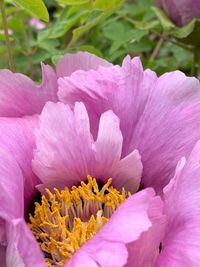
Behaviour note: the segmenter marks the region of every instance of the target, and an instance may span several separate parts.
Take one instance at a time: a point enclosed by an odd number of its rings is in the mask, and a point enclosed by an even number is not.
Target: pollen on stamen
[[[34,216],[30,215],[30,221],[29,225],[45,256],[46,265],[50,267],[62,267],[73,255],[78,249],[98,232],[108,220],[117,208],[130,194],[125,191],[124,189],[120,192],[111,185],[113,179],[109,178],[106,184],[105,184],[100,191],[96,179],[88,175],[88,183],[82,182],[79,187],[73,186],[70,191],[67,187],[60,191],[54,187],[54,192],[50,192],[50,190],[46,189],[46,195],[42,196],[41,204],[35,202],[35,207]]]

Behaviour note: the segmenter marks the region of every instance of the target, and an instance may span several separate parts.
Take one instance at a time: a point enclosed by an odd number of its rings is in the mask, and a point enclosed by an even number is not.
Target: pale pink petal
[[[122,159],[116,164],[115,169],[113,169],[113,177],[115,177],[115,184],[120,188],[124,187],[131,191],[134,187],[136,192],[139,188],[141,177],[142,166],[141,161],[141,157],[138,151],[136,150],[135,150],[132,152],[127,156]],[[134,176],[134,181],[133,178],[133,174]],[[123,177],[123,179],[120,178]]]
[[[155,264],[159,253],[161,241],[162,241],[165,233],[166,223],[166,219],[165,215],[160,216],[163,212],[163,204],[159,197],[155,197],[154,202],[153,200],[150,204],[148,215],[152,223],[152,224],[151,228],[147,231],[141,234],[140,238],[136,241],[129,244],[128,245],[128,250],[129,256],[128,261],[125,267],[133,267],[131,266],[138,267],[155,267]]]
[[[156,267],[198,267],[200,260],[200,231],[199,227],[200,223],[200,172],[200,140],[194,148],[187,161],[183,159],[179,164],[174,179],[165,189],[165,211],[168,223],[165,237],[162,243],[162,250],[157,263]]]
[[[88,174],[104,182],[110,177],[113,177],[113,184],[117,187],[127,183],[132,191],[136,191],[139,185],[142,169],[139,153],[135,152],[127,159],[121,158],[122,138],[121,132],[119,128],[119,119],[110,111],[101,115],[97,139],[95,142],[90,132],[90,125],[88,115],[84,105],[77,102],[73,111],[67,106],[62,103],[47,103],[40,117],[40,128],[36,133],[36,137],[37,149],[34,156],[33,167],[35,172],[44,184],[65,185],[71,186],[86,178]]]
[[[1,70],[0,73],[0,116],[13,117],[20,117],[26,115],[31,115],[36,113],[40,113],[46,101],[57,101],[57,95],[56,97],[57,89],[57,80],[56,75],[49,65],[42,65],[42,69],[43,79],[42,83],[38,88],[31,79],[24,75],[19,73],[13,73],[8,70]]]
[[[74,72],[71,76],[58,79],[59,89],[58,95],[60,100],[68,104],[72,107],[76,101],[82,101],[87,108],[91,123],[92,134],[96,136],[98,127],[99,119],[102,113],[108,110],[112,110],[120,119],[120,127],[123,137],[123,142],[122,157],[126,156],[136,148],[140,152],[144,169],[142,182],[145,187],[153,186],[157,192],[162,192],[163,187],[168,183],[173,174],[176,165],[179,159],[183,156],[187,156],[195,143],[200,137],[198,123],[200,120],[200,87],[198,79],[186,77],[183,73],[177,71],[165,74],[157,79],[155,73],[149,70],[143,71],[141,64],[138,58],[132,60],[128,57],[126,57],[121,68],[118,66],[114,66],[106,68],[101,67],[97,70],[81,71]]]
[[[0,147],[0,201],[1,205],[0,206],[0,217],[6,220],[8,220],[16,218],[23,217],[24,211],[24,201],[23,197],[24,193],[24,182],[22,173],[13,155],[8,152]]]
[[[143,182],[145,186],[151,186],[153,185],[157,192],[162,192],[162,188],[168,183],[169,179],[173,176],[175,167],[177,163],[182,156],[188,156],[196,141],[199,139],[200,135],[198,124],[200,121],[200,90],[199,81],[194,78],[189,78],[179,71],[165,74],[158,79],[150,97],[135,131],[134,144],[137,147],[141,154],[144,167],[143,178]]]
[[[111,218],[97,234],[81,248],[65,266],[66,267],[83,267],[87,266],[102,267],[112,267],[133,266],[129,260],[130,255],[128,254],[129,250],[129,246],[133,246],[141,237],[141,235],[151,230],[154,222],[151,218],[153,214],[158,220],[163,221],[161,200],[155,196],[153,189],[146,189],[128,198],[116,211]],[[135,250],[139,249],[139,241],[137,249],[137,242],[135,246]],[[156,244],[156,251],[159,247],[158,241]],[[145,243],[151,238],[143,239]],[[148,255],[143,255],[144,259]],[[156,209],[156,217],[155,214],[154,209]],[[150,244],[154,247],[154,243]],[[135,255],[135,259],[139,256]],[[153,238],[150,240],[154,241]]]
[[[38,19],[39,18],[31,18],[29,21],[29,25],[33,27],[33,28],[37,30],[41,30],[46,28],[46,24]]]
[[[16,218],[23,217],[24,213],[24,185],[23,176],[18,164],[12,155],[8,152],[0,147],[0,201],[1,205],[0,205],[0,255],[4,254],[5,248],[1,246],[1,245],[5,246],[7,242],[6,241],[6,223]]]
[[[25,200],[25,206],[27,207],[34,194],[35,190],[35,185],[39,183],[39,180],[32,171],[31,163],[33,155],[33,150],[35,147],[35,142],[34,129],[38,126],[38,122],[37,117],[31,116],[32,117],[16,118],[0,118],[0,146],[10,152],[14,158],[15,158],[21,169],[24,177],[25,190],[24,194]]]
[[[23,219],[17,219],[10,222],[10,223],[7,227],[7,242],[8,242],[6,254],[6,259],[7,267],[46,267],[46,264],[44,262],[44,257],[38,245],[38,244],[33,235],[26,224]]]
[[[100,239],[96,239],[96,242],[91,244],[86,245],[77,252],[68,263],[65,264],[64,267],[117,267],[121,267],[125,265],[128,257],[128,253],[125,245],[119,242],[120,243],[114,243],[106,241]]]
[[[57,76],[60,77],[68,76],[72,74],[74,71],[79,70],[83,70],[98,69],[99,66],[103,66],[108,67],[112,65],[112,64],[94,55],[87,52],[79,52],[75,54],[68,54],[63,57],[58,63],[56,67]]]

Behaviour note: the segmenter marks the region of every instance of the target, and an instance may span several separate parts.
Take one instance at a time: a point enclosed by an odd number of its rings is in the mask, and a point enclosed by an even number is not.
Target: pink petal
[[[24,203],[23,197],[24,185],[23,176],[18,164],[17,163],[13,156],[5,150],[1,148],[0,149],[0,178],[1,176],[0,183],[0,216],[7,220],[15,218],[22,217],[24,213],[24,206],[23,201]]]
[[[35,266],[40,267],[46,267],[46,264],[44,262],[44,258],[42,253],[34,237],[26,224],[23,219],[16,219],[11,222],[8,226],[8,244],[7,249],[6,260],[7,266],[18,267],[31,267]]]
[[[22,74],[16,73],[15,74],[8,70],[0,70],[0,81],[1,79],[0,88],[0,116],[13,117],[20,117],[26,115],[31,115],[36,113],[40,113],[46,101],[50,100],[53,101],[57,101],[57,80],[56,75],[49,65],[42,65],[42,70],[43,80],[41,85],[38,88],[31,79],[26,76]]]
[[[90,125],[88,115],[84,105],[81,103],[76,103],[74,112],[67,106],[62,103],[47,103],[40,117],[40,128],[36,133],[36,137],[37,149],[35,153],[33,164],[34,171],[40,178],[43,183],[55,185],[59,184],[63,186],[66,185],[70,186],[75,184],[86,178],[88,174],[104,182],[110,177],[113,177],[113,184],[117,186],[127,182],[132,191],[137,190],[140,182],[142,167],[138,152],[133,152],[128,159],[121,159],[122,137],[119,127],[119,119],[110,111],[101,115],[97,140],[95,142],[90,132]]]
[[[199,81],[194,78],[189,78],[179,71],[169,73],[157,78],[154,72],[149,70],[143,71],[141,64],[138,58],[131,59],[126,57],[121,68],[117,66],[105,68],[102,67],[97,70],[81,71],[74,72],[71,76],[58,79],[59,89],[58,95],[60,100],[68,104],[72,107],[76,101],[82,101],[85,105],[88,111],[91,123],[92,132],[94,136],[97,134],[98,125],[101,114],[108,110],[112,110],[120,119],[120,127],[123,137],[123,142],[122,157],[126,156],[136,148],[140,152],[144,169],[142,182],[145,187],[153,186],[157,192],[162,192],[163,187],[168,183],[173,174],[176,165],[179,159],[183,156],[187,156],[195,143],[200,137],[198,123],[200,120],[200,90]]]
[[[5,246],[1,246],[0,244],[0,253],[1,267],[6,267],[6,247]]]
[[[163,204],[159,197],[155,197],[154,200],[150,204],[148,215],[152,223],[152,224],[151,228],[147,231],[142,233],[140,237],[137,241],[128,244],[128,250],[129,256],[128,261],[125,267],[133,267],[131,266],[138,267],[155,267],[155,265],[157,258],[159,254],[159,248],[162,240],[165,233],[166,223],[166,219],[164,215],[163,214]]]
[[[60,77],[68,76],[72,73],[77,70],[83,70],[98,69],[99,66],[103,66],[108,67],[112,65],[108,62],[107,61],[100,58],[87,52],[79,52],[75,54],[68,54],[63,57],[58,63],[56,67],[57,76]]]
[[[6,222],[16,218],[23,217],[24,213],[24,198],[23,200],[24,192],[24,185],[23,176],[19,166],[13,156],[4,149],[0,148],[0,204],[1,202],[0,208],[0,250],[4,250],[1,246],[6,244]]]
[[[151,230],[153,221],[151,217],[154,212],[149,209],[156,209],[157,219],[163,220],[161,200],[156,197],[152,189],[146,189],[128,198],[116,211],[111,218],[97,234],[81,248],[65,266],[66,267],[77,267],[75,266],[83,267],[87,266],[102,267],[111,267],[134,266],[140,266],[138,265],[129,265],[134,262],[129,262],[129,245],[131,246],[140,239],[141,235]],[[136,253],[134,263],[138,256]],[[157,244],[157,249],[159,248],[159,244]],[[137,243],[136,247],[141,244]],[[143,255],[144,259],[147,255]],[[148,239],[143,241],[147,241]],[[135,250],[139,249],[139,247]]]
[[[200,140],[194,148],[187,161],[183,159],[179,164],[176,171],[176,174],[173,180],[165,189],[165,211],[168,223],[165,238],[162,244],[162,250],[157,263],[156,267],[197,267],[199,266],[200,258],[200,232],[199,228],[200,222],[200,178]]]
[[[33,27],[33,28],[37,30],[41,30],[46,28],[46,24],[38,19],[39,18],[31,18],[29,21],[29,25]]]
[[[14,158],[15,158],[21,169],[24,177],[25,190],[24,194],[25,200],[25,206],[27,206],[32,198],[35,191],[35,185],[39,183],[39,180],[32,171],[31,163],[33,155],[33,150],[35,147],[35,142],[34,129],[37,127],[38,123],[37,117],[31,116],[33,117],[15,118],[0,118],[0,146],[10,152]]]
[[[135,144],[141,154],[144,166],[143,179],[144,186],[153,186],[159,192],[168,183],[169,179],[173,176],[175,167],[177,163],[182,156],[188,156],[196,141],[199,139],[200,135],[198,124],[200,120],[199,112],[200,108],[200,92],[199,81],[194,78],[187,78],[182,72],[171,72],[160,77],[155,85],[155,89],[152,93],[146,106],[140,121],[136,129]]]

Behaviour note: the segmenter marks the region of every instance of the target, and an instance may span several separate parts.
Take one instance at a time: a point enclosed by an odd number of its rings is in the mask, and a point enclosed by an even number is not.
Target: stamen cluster
[[[73,186],[71,190],[67,187],[60,191],[54,187],[54,193],[50,192],[50,190],[46,189],[46,195],[42,196],[41,204],[35,202],[35,209],[34,216],[30,215],[30,227],[41,248],[44,253],[47,266],[63,266],[73,255],[79,248],[97,233],[108,220],[117,208],[127,197],[131,193],[127,193],[123,188],[121,194],[118,190],[111,186],[112,178],[108,179],[107,183],[100,190],[95,178],[88,176],[88,183],[82,182],[80,186]]]

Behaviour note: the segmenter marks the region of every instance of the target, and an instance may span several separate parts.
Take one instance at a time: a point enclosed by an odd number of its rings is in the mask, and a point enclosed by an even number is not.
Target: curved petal
[[[13,73],[8,70],[0,70],[0,81],[1,79],[0,88],[0,116],[13,117],[20,117],[26,115],[30,115],[40,113],[46,101],[57,101],[57,90],[58,88],[56,75],[51,67],[47,65],[42,65],[42,71],[43,79],[42,83],[38,88],[31,79],[24,75],[19,73]]]
[[[24,185],[23,176],[18,164],[17,163],[13,156],[5,150],[1,148],[0,149],[0,204],[1,202],[0,209],[0,216],[6,220],[9,220],[15,218],[23,217],[24,211],[24,202],[23,198],[24,192]]]
[[[148,215],[152,223],[152,225],[148,231],[142,233],[139,239],[138,240],[127,245],[129,257],[127,263],[124,267],[133,267],[131,266],[138,267],[155,267],[155,265],[157,258],[159,254],[161,241],[162,241],[165,233],[166,225],[166,218],[164,214],[163,213],[163,204],[159,197],[154,197],[154,201],[150,202]]]
[[[83,267],[87,266],[102,267],[111,267],[136,266],[129,261],[129,245],[132,245],[140,239],[142,234],[148,232],[152,226],[152,222],[149,213],[151,213],[150,209],[157,209],[157,219],[163,220],[161,200],[156,197],[152,189],[146,189],[128,198],[115,212],[110,219],[98,233],[81,248],[77,251],[73,257],[64,267],[77,267],[75,266]],[[134,255],[137,260],[138,255]],[[157,250],[160,244],[157,244]],[[139,246],[135,251],[139,250]],[[142,256],[146,258],[146,255]]]
[[[12,155],[8,152],[0,147],[0,204],[1,202],[0,209],[0,254],[2,258],[2,262],[5,257],[5,246],[7,242],[6,239],[6,223],[16,218],[23,217],[24,213],[24,201],[23,197],[24,189],[24,185],[23,176],[18,164]]]
[[[108,67],[112,65],[112,64],[94,55],[87,52],[79,52],[75,54],[68,54],[63,57],[58,63],[56,66],[56,70],[57,74],[58,77],[62,77],[71,75],[74,71],[79,70],[83,70],[98,69],[99,66],[103,66]]]
[[[6,261],[7,267],[31,267],[35,266],[40,267],[46,267],[46,265],[44,261],[44,257],[34,237],[26,224],[23,219],[16,219],[14,220],[8,224],[7,236],[8,242],[6,254]]]
[[[24,181],[25,189],[24,193],[25,201],[25,206],[27,206],[32,198],[35,191],[35,185],[39,183],[39,180],[32,171],[31,163],[33,155],[33,150],[35,147],[35,142],[34,129],[38,126],[38,121],[37,117],[31,116],[33,117],[15,118],[0,118],[0,146],[11,153],[14,158],[15,158],[21,169],[24,177]]]
[[[182,72],[176,71],[162,75],[157,81],[151,94],[138,124],[135,130],[134,145],[137,147],[141,154],[144,167],[143,180],[144,185],[148,187],[153,185],[157,192],[162,192],[162,188],[168,183],[173,174],[177,163],[182,156],[188,156],[195,143],[200,137],[198,122],[200,122],[200,87],[198,79],[186,77]]]
[[[199,267],[200,257],[199,251],[200,249],[200,232],[199,228],[200,222],[200,178],[200,140],[194,148],[187,161],[184,159],[180,162],[177,168],[175,177],[165,189],[165,212],[167,216],[167,221],[168,221],[166,233],[162,246],[162,250],[157,263],[156,267],[189,267],[187,266],[195,267]]]
[[[132,60],[128,57],[126,57],[121,68],[117,66],[106,68],[101,67],[98,71],[76,71],[69,77],[61,78],[58,80],[59,86],[58,98],[72,107],[76,101],[82,101],[85,105],[88,111],[91,123],[91,128],[94,135],[96,135],[99,119],[102,113],[110,109],[120,118],[120,126],[123,137],[123,148],[122,157],[126,156],[136,148],[140,152],[144,169],[142,182],[145,187],[153,186],[157,192],[161,192],[172,176],[176,165],[179,159],[183,156],[187,156],[197,140],[200,138],[200,134],[198,124],[200,120],[200,87],[198,79],[186,77],[183,73],[177,71],[169,73],[157,78],[154,72],[149,70],[143,71],[141,64],[138,58]]]
[[[24,209],[24,203],[23,195],[24,187],[23,176],[19,167],[16,161],[12,155],[8,152],[0,147],[0,204],[1,202],[0,209],[0,262],[2,267],[6,267],[6,246],[7,242],[6,233],[6,222],[8,222],[15,218],[23,217]]]
[[[104,181],[111,177],[113,178],[113,185],[118,186],[128,181],[129,189],[133,191],[137,191],[140,181],[142,166],[138,152],[133,153],[128,159],[121,159],[122,137],[119,127],[119,119],[110,111],[103,114],[100,119],[98,134],[97,140],[95,142],[90,132],[90,125],[88,115],[84,105],[81,103],[76,103],[73,111],[67,106],[62,103],[47,103],[40,117],[40,128],[36,133],[36,138],[37,148],[34,156],[33,167],[35,172],[44,184],[65,185],[71,186],[77,183],[81,180],[86,179],[87,175],[91,175],[96,178]]]

